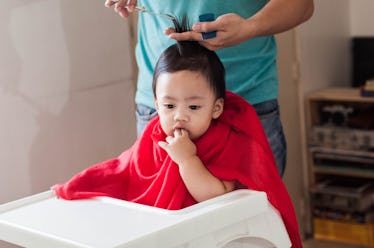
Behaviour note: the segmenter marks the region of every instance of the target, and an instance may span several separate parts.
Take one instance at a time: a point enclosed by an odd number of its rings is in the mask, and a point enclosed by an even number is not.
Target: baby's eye
[[[191,105],[188,107],[192,110],[196,110],[200,108],[200,106],[196,105]]]
[[[164,106],[169,109],[175,108],[174,107],[174,105],[172,104],[165,104]]]

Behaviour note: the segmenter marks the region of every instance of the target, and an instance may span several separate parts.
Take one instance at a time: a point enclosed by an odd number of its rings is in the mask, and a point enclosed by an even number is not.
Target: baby
[[[294,247],[302,247],[293,206],[286,189],[277,171],[274,158],[261,124],[252,106],[239,96],[225,90],[225,70],[220,60],[216,54],[193,41],[183,41],[169,47],[161,55],[156,65],[153,80],[153,94],[158,115],[148,124],[143,133],[131,148],[125,151],[118,157],[95,165],[78,174],[64,184],[54,185],[53,189],[59,197],[69,200],[99,196],[107,196],[166,209],[180,209],[242,187],[266,192],[270,202],[281,214]],[[179,28],[185,26],[185,18]]]

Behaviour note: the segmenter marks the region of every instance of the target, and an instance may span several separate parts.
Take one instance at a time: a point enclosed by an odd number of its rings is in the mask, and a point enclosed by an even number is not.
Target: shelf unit
[[[309,217],[312,234],[314,238],[340,241],[374,247],[374,210],[373,202],[374,196],[374,97],[361,97],[359,89],[351,88],[329,88],[306,95],[306,119],[308,182],[310,200]],[[366,205],[362,207],[363,201]]]

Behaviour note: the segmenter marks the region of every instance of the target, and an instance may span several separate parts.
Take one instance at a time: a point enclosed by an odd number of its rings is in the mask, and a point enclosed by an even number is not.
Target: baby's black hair
[[[197,41],[178,41],[177,43],[168,47],[161,55],[155,67],[152,85],[154,95],[156,98],[156,85],[158,77],[163,73],[171,73],[184,70],[187,70],[200,73],[206,78],[214,92],[217,99],[220,98],[225,98],[225,70],[221,61],[215,52],[208,49],[199,44]],[[173,22],[175,27],[175,31],[180,33],[191,30],[188,24],[186,15],[184,15],[181,22],[176,18],[173,18]]]

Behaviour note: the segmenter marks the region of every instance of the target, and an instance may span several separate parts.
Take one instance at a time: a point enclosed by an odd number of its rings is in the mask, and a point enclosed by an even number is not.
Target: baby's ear
[[[216,100],[214,105],[212,117],[214,119],[216,119],[222,114],[224,106],[224,99],[222,98],[220,98]]]

